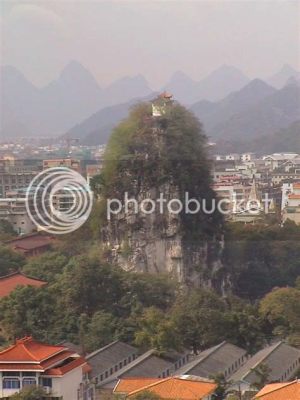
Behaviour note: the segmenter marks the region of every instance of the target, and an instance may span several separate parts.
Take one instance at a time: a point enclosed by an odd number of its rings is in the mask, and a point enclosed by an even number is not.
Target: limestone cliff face
[[[207,240],[200,238],[193,240],[186,240],[182,229],[180,215],[171,213],[166,209],[162,215],[159,209],[148,215],[140,211],[136,215],[134,207],[129,205],[127,213],[124,205],[121,212],[113,216],[103,231],[103,237],[110,261],[121,266],[125,271],[133,271],[155,273],[169,273],[182,283],[195,286],[215,286],[219,287],[225,283],[218,282],[218,272],[222,270],[221,256],[223,245],[222,240]],[[178,197],[178,190],[171,185],[167,183],[157,188],[141,191],[135,198],[140,205],[143,199],[151,199],[155,202],[159,197],[160,193],[164,193],[165,199],[171,200]]]
[[[142,134],[137,134],[130,142],[125,156],[119,164],[114,176],[109,197],[113,196],[121,201],[123,207],[115,214],[110,214],[110,218],[102,229],[102,241],[107,251],[108,259],[128,271],[156,273],[168,273],[184,284],[196,286],[214,286],[223,292],[226,285],[222,271],[221,257],[223,244],[220,230],[215,218],[211,216],[199,215],[186,218],[183,211],[177,214],[177,205],[176,201],[169,210],[168,205],[172,200],[177,199],[183,202],[183,192],[191,190],[193,195],[204,197],[208,192],[211,197],[212,192],[207,186],[207,179],[200,174],[207,174],[207,170],[193,161],[196,157],[191,153],[191,160],[177,152],[178,157],[175,161],[168,159],[170,153],[174,154],[173,142],[176,138],[172,137],[168,131],[170,127],[173,133],[174,127],[167,118],[151,118],[151,115],[142,126]],[[197,151],[198,144],[191,141],[189,151]],[[125,191],[128,199],[133,199],[137,202],[130,201],[125,205]],[[189,120],[182,130],[189,129],[191,124]],[[180,146],[176,149],[185,152],[184,145]],[[158,200],[162,195],[164,199],[163,206]],[[160,161],[167,158],[168,163]],[[154,201],[151,205],[149,200]],[[144,199],[144,204],[141,208]]]

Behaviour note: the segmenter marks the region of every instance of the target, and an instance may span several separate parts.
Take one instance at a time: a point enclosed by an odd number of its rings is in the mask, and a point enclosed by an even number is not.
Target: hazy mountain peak
[[[298,74],[299,74],[299,71],[298,71],[292,67],[292,66],[288,64],[284,64],[279,72],[283,73]]]
[[[257,78],[252,80],[244,87],[239,91],[247,92],[245,91],[269,90],[270,92],[274,92],[276,89],[262,80]]]
[[[235,67],[230,65],[224,64],[218,68],[211,72],[208,76],[218,76],[222,78],[228,76],[237,76],[245,78],[247,81],[248,79],[244,73],[242,71]]]
[[[282,88],[291,77],[298,79],[300,78],[300,72],[298,71],[288,64],[286,64],[282,66],[282,67],[279,71],[268,80],[268,82],[272,85],[277,88]]]
[[[57,81],[66,81],[68,82],[77,80],[83,81],[96,86],[98,87],[99,86],[96,80],[89,70],[77,61],[73,60],[67,64],[63,69]]]
[[[299,86],[300,84],[300,77],[298,80],[295,76],[291,76],[287,81],[285,85],[286,86],[294,85],[295,86]]]
[[[32,88],[36,88],[35,87],[25,76],[22,72],[15,67],[11,65],[4,65],[2,66],[1,67],[1,78],[2,84],[6,84],[8,80],[11,82],[20,83],[25,84],[32,87]]]
[[[190,77],[185,73],[183,71],[177,70],[171,76],[169,82],[183,81],[194,82],[192,78]]]

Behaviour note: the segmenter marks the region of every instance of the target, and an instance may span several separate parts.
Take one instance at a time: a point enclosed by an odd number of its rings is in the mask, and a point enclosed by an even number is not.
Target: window
[[[42,386],[45,387],[52,387],[52,378],[42,378]]]
[[[19,379],[15,378],[4,378],[3,383],[3,388],[6,389],[19,389],[20,387],[20,383]]]
[[[23,387],[27,386],[36,385],[36,379],[34,378],[23,378],[22,385]]]
[[[11,377],[20,376],[20,373],[18,372],[2,372],[2,376],[5,377]]]

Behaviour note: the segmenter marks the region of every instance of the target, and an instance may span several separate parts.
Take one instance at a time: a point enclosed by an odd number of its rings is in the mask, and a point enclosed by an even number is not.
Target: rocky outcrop
[[[196,135],[194,144],[189,136],[189,129],[198,128],[197,122],[179,106],[180,122],[184,121],[183,127],[179,132],[179,139],[184,141],[186,136],[188,150],[191,154],[191,161],[181,158],[180,151],[187,152],[180,143],[174,153],[174,140],[178,140],[178,134],[171,136],[177,127],[173,122],[174,108],[172,104],[172,114],[155,117],[144,115],[137,134],[132,138],[127,148],[127,153],[123,156],[110,180],[109,196],[119,200],[122,205],[112,212],[101,233],[102,239],[109,261],[118,265],[127,271],[158,273],[168,273],[183,284],[195,286],[213,286],[224,292],[227,286],[221,259],[223,244],[222,235],[215,216],[196,215],[194,220],[186,218],[184,211],[177,212],[180,201],[184,208],[183,192],[190,189],[193,193],[203,197],[203,193],[211,196],[212,192],[207,183],[210,179],[204,174],[209,174],[204,166],[204,162],[198,163],[194,153],[201,149]],[[169,154],[178,154],[178,160],[174,161]],[[191,118],[185,124],[185,119]],[[164,199],[162,205],[160,198]]]

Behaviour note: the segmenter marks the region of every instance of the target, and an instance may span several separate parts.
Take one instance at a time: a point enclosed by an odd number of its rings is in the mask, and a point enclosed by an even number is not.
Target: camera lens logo
[[[64,167],[55,167],[44,170],[33,178],[26,192],[26,206],[27,212],[32,222],[40,229],[52,234],[66,234],[75,231],[85,223],[91,213],[93,202],[93,194],[89,187],[85,178],[75,171]]]

